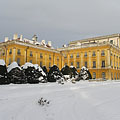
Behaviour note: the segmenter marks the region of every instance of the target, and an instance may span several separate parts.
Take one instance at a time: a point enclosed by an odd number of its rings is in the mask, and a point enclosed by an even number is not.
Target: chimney
[[[48,41],[48,46],[50,46],[51,48],[52,44],[51,46],[51,41]]]
[[[42,40],[41,44],[44,45],[45,45],[45,40]]]
[[[14,40],[18,39],[18,35],[16,34],[13,35],[13,40]]]
[[[24,40],[23,39],[23,35],[20,35],[20,41]]]
[[[38,35],[34,35],[32,38],[32,40],[36,42],[38,37],[36,36]]]
[[[8,40],[8,37],[5,37],[5,42],[9,41]]]

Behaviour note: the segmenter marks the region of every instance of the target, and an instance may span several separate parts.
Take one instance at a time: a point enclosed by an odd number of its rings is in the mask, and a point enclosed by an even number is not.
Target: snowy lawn
[[[120,120],[120,98],[119,94],[120,90],[120,83],[119,81],[115,82],[116,81],[95,82],[81,81],[74,84],[68,82],[63,85],[60,85],[56,83],[36,84],[27,84],[13,85],[15,84],[8,85],[4,85],[0,86],[0,120]],[[38,100],[42,97],[45,99],[50,100],[50,104],[49,105],[41,106],[38,104]]]

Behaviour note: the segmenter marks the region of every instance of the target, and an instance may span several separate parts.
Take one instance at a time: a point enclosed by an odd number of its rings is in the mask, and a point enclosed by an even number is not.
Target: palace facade
[[[24,38],[22,38],[22,34],[19,38],[16,33],[13,38],[13,40],[9,40],[6,36],[5,41],[5,42],[0,43],[0,59],[4,59],[8,66],[11,62],[16,61],[19,65],[23,65],[26,62],[30,62],[34,64],[39,64],[40,66],[44,66],[44,65],[49,69],[52,65],[56,64],[60,69],[65,65],[71,66],[75,66],[79,72],[82,66],[86,66],[89,70],[94,80],[95,78],[116,79],[120,79],[120,34],[114,34],[105,36],[97,37],[81,40],[73,41],[68,44],[68,46],[64,45],[62,48],[56,49],[52,48],[50,40],[46,45],[45,40],[42,40],[42,42],[37,42],[37,37],[35,34],[31,40]]]

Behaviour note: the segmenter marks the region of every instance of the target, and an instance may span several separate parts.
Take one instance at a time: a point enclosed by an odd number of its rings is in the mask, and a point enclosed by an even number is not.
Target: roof
[[[96,40],[106,39],[116,37],[120,37],[120,34],[111,34],[113,35],[108,35],[96,37],[84,39],[80,40],[72,41],[68,44],[73,44],[79,42],[84,42]]]

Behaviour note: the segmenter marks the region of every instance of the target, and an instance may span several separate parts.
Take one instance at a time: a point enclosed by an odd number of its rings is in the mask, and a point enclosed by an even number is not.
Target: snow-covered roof
[[[2,59],[0,59],[0,65],[4,66],[5,65],[5,61]]]
[[[8,67],[7,71],[9,72],[14,68],[19,68],[21,71],[21,67],[19,66],[18,66],[17,62],[12,62]]]

